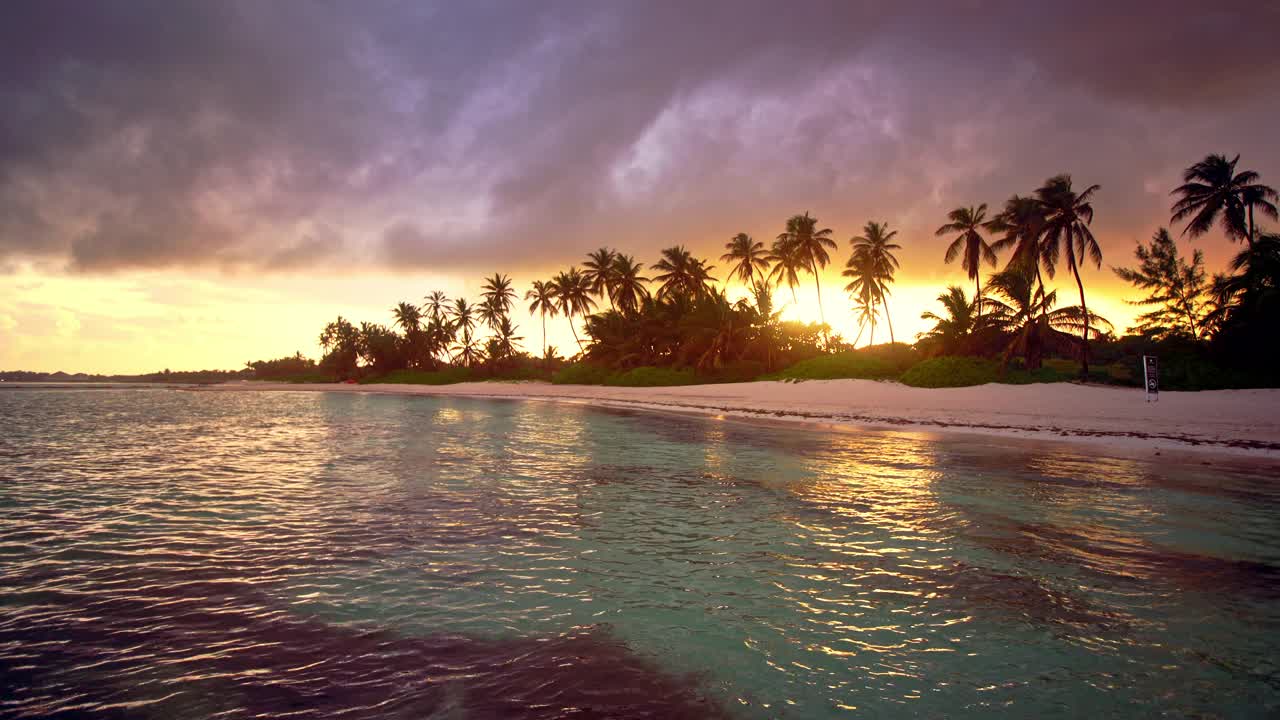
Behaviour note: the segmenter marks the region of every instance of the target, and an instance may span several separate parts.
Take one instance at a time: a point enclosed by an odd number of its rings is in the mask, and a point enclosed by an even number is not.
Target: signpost
[[[1147,402],[1158,401],[1158,385],[1159,373],[1158,360],[1156,356],[1143,355],[1143,361],[1144,381],[1146,397]]]

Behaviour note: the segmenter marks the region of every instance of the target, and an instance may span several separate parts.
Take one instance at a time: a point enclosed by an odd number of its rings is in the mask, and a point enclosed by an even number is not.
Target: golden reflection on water
[[[804,469],[811,480],[795,483],[791,488],[798,499],[819,505],[838,516],[887,531],[895,536],[904,535],[911,537],[930,535],[936,532],[934,520],[940,512],[940,503],[932,485],[941,477],[931,446],[910,433],[873,437],[836,435],[830,450],[811,458]]]
[[[721,474],[728,472],[727,464],[732,458],[727,454],[730,449],[728,444],[725,429],[725,420],[723,416],[716,416],[705,423],[704,442],[704,464],[708,470]]]

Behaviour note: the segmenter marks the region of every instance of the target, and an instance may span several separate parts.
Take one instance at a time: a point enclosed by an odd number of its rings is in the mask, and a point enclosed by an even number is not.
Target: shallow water
[[[1274,468],[1213,460],[1178,463],[1096,456],[1091,448],[898,433],[843,433],[537,403],[322,393],[200,393],[158,389],[62,390],[0,390],[0,717],[289,718],[699,717],[1104,716],[1275,716],[1280,709],[1280,488]]]

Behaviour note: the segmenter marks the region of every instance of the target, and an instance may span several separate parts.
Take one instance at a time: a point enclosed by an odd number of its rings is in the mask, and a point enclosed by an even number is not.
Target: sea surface
[[[1280,712],[1280,484],[1275,467],[1202,456],[1193,459],[1101,457],[1095,448],[975,437],[825,430],[541,403],[308,392],[195,392],[176,389],[24,389],[0,390],[0,718],[523,718],[1276,717]]]

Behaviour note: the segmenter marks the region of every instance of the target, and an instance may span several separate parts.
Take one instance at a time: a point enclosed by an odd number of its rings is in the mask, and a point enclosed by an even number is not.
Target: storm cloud
[[[739,229],[768,238],[786,215],[808,209],[842,223],[845,237],[868,218],[889,218],[909,230],[936,227],[943,212],[958,204],[993,203],[1062,170],[1105,186],[1098,219],[1113,233],[1147,235],[1177,170],[1209,152],[1243,152],[1259,170],[1280,167],[1273,122],[1280,107],[1280,57],[1272,50],[1280,5],[1252,2],[1191,3],[865,2],[171,2],[86,3],[54,0],[4,3],[0,25],[0,262],[54,262],[81,273],[161,268],[292,271],[360,266],[375,270],[491,268],[497,258],[507,271],[564,261],[602,243],[650,256],[662,245],[681,242],[710,251]]]

